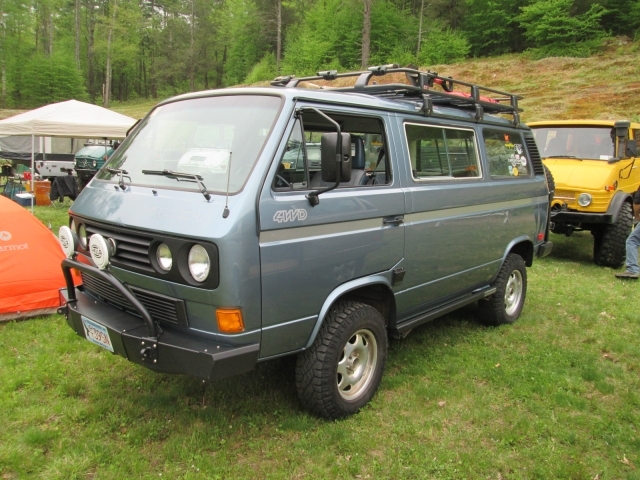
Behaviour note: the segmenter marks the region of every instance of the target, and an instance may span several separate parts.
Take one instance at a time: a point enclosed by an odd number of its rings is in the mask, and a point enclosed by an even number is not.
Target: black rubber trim
[[[551,252],[553,248],[553,243],[549,241],[545,241],[538,246],[537,257],[539,258],[543,258],[549,255]]]

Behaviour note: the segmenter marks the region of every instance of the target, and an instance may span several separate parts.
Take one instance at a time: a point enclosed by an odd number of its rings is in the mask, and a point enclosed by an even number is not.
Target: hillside
[[[639,73],[640,41],[632,42],[625,39],[613,39],[598,55],[586,58],[556,57],[534,60],[524,55],[508,55],[490,58],[472,59],[457,64],[420,67],[424,70],[430,69],[444,75],[519,94],[525,97],[520,104],[524,111],[522,117],[523,121],[582,118],[640,120],[640,77]],[[139,119],[157,102],[150,101],[113,105],[113,110]],[[0,110],[0,119],[17,114],[19,110]],[[392,78],[386,78],[388,82],[405,81],[402,75]],[[267,81],[260,85],[268,85]]]

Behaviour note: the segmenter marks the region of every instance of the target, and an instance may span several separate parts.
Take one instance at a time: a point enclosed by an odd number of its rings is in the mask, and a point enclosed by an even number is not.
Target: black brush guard
[[[62,261],[62,268],[67,288],[60,290],[66,304],[59,310],[65,315],[68,325],[79,335],[86,338],[82,320],[83,316],[107,328],[114,353],[157,372],[185,374],[206,380],[215,380],[243,373],[253,369],[258,360],[260,345],[256,343],[242,346],[233,346],[214,341],[169,328],[159,328],[147,310],[127,287],[110,273],[68,258]],[[133,307],[139,315],[138,317],[103,302],[87,294],[81,287],[74,287],[71,269],[75,269],[89,275],[97,277],[113,286]]]

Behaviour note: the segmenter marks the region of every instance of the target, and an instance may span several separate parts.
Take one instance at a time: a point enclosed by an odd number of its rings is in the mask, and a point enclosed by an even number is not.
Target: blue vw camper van
[[[540,157],[531,130],[519,121],[518,96],[426,72],[390,65],[351,73],[323,72],[308,78],[280,77],[266,88],[235,88],[186,94],[159,103],[136,127],[79,196],[70,211],[70,226],[61,228],[60,239],[67,256],[62,265],[67,281],[62,310],[70,327],[87,340],[154,371],[186,374],[210,381],[251,370],[260,362],[286,355],[297,355],[296,384],[302,404],[320,417],[339,418],[356,412],[374,396],[384,371],[389,336],[402,337],[421,324],[476,301],[481,320],[496,325],[515,322],[524,307],[527,287],[527,265],[551,252],[548,236],[549,193]],[[354,77],[353,87],[326,88],[320,85],[342,77]],[[408,82],[384,84],[389,74],[405,74]],[[81,272],[82,284],[74,287],[70,270]]]

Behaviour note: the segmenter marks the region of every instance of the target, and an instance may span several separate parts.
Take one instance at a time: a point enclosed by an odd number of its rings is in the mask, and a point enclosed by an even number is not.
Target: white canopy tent
[[[121,139],[125,137],[127,132],[137,120],[101,107],[74,100],[70,100],[49,105],[5,119],[0,121],[0,136],[31,136],[31,161],[32,183],[31,187],[33,192],[33,178],[35,170],[35,136],[52,137],[87,138],[98,139],[102,138],[115,139]]]
[[[0,135],[4,136],[15,135],[43,136],[77,138],[98,138],[121,139],[125,137],[128,129],[135,123],[135,119],[98,106],[74,100],[52,104],[2,120],[0,120]]]

